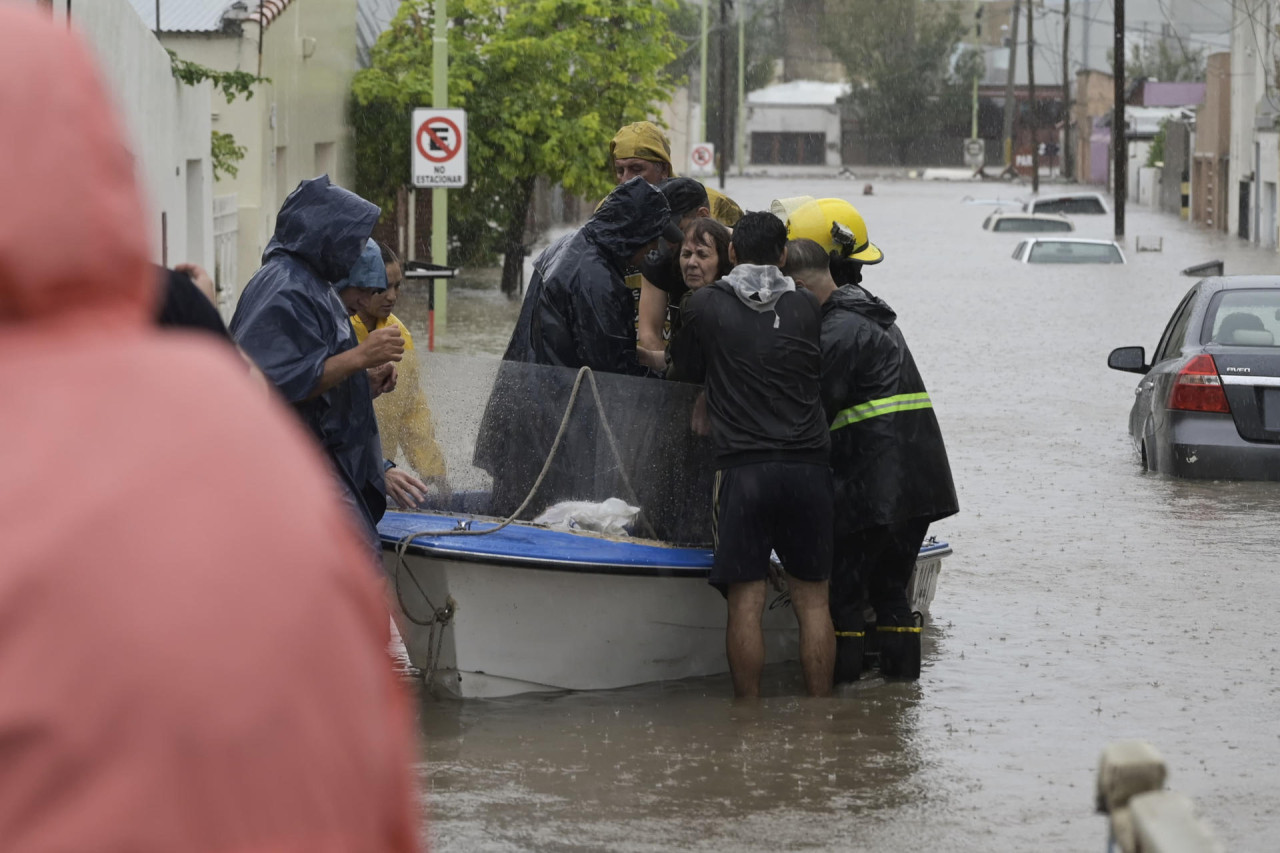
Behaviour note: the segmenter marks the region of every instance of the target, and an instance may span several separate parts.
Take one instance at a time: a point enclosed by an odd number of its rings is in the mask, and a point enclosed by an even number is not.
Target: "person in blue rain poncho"
[[[400,360],[404,343],[397,329],[378,330],[360,345],[334,286],[337,282],[382,278],[375,286],[386,288],[385,270],[375,246],[371,260],[362,257],[380,208],[331,182],[327,175],[301,182],[285,201],[277,215],[276,230],[263,255],[263,265],[245,286],[229,328],[235,340],[291,405],[329,457],[343,496],[361,523],[372,543],[376,543],[376,525],[386,508],[383,460],[372,402],[374,394],[394,386],[392,362]]]
[[[616,186],[583,227],[556,240],[535,259],[531,281],[480,426],[474,463],[494,476],[491,511],[504,516],[517,508],[529,491],[549,453],[577,371],[584,366],[599,374],[641,376],[647,371],[637,360],[634,298],[623,280],[626,269],[638,263],[663,235],[674,242],[682,238],[663,193],[638,177]],[[548,473],[529,512],[531,516],[557,500],[606,498],[613,486],[595,482],[596,413],[586,405],[575,409],[575,420],[560,451],[558,467]]]

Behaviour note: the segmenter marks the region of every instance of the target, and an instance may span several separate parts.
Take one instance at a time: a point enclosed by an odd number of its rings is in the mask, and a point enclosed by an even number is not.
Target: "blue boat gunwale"
[[[459,522],[496,526],[501,520],[490,517],[460,513],[429,513],[388,511],[379,525],[379,535],[384,551],[395,552],[403,538],[411,533],[418,533],[405,549],[409,554],[528,569],[616,575],[705,579],[709,575],[713,552],[706,547],[670,545],[649,540],[627,540],[586,532],[562,530],[520,521],[490,536],[435,536],[422,530],[425,524],[439,524],[441,533],[456,528]],[[942,559],[953,551],[947,542],[926,543],[919,554],[923,558]],[[533,554],[527,549],[529,536],[543,541],[539,550]],[[557,543],[565,547],[558,555],[553,549]],[[525,550],[512,549],[516,545],[524,546]],[[494,544],[508,546],[495,549]]]

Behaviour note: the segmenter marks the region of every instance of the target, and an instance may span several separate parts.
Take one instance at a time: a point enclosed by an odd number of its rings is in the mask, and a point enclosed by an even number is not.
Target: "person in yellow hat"
[[[671,144],[664,131],[653,122],[642,121],[626,125],[620,129],[610,143],[609,150],[616,183],[620,184],[637,176],[656,186],[677,176],[671,161]],[[665,325],[670,300],[667,292],[644,278],[641,270],[632,269],[625,277],[625,283],[635,294],[637,334],[643,335],[645,346],[655,349],[661,345],[651,334],[656,322]],[[744,212],[734,201],[711,187],[705,187],[710,217],[732,229]],[[678,253],[680,246],[668,247]]]
[[[615,183],[620,184],[636,176],[642,176],[648,183],[656,185],[669,178],[678,177],[671,162],[671,145],[664,131],[653,122],[642,121],[626,125],[621,128],[610,143],[609,152],[614,171]],[[743,214],[742,209],[731,199],[713,188],[707,187],[712,217],[731,229]]]
[[[806,197],[774,201],[773,211],[786,222],[790,239],[810,239],[822,246],[833,260],[832,271],[839,285],[858,282],[840,280],[839,271],[848,276],[855,272],[860,276],[860,266],[879,264],[883,259],[883,252],[869,241],[867,226],[862,216],[855,207],[843,199],[831,198],[802,200]],[[788,203],[803,202],[792,207]]]

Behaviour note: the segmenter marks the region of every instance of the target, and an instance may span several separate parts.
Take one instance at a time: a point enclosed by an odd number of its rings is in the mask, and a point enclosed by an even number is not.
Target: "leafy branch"
[[[237,163],[244,158],[247,149],[243,146],[237,145],[233,135],[229,133],[222,133],[214,129],[211,140],[211,152],[213,171],[215,181],[224,175],[235,177],[238,173]]]
[[[212,82],[215,87],[221,89],[229,104],[241,94],[248,100],[254,95],[253,86],[259,83],[270,83],[270,78],[261,77],[245,71],[219,71],[197,63],[182,59],[172,50],[167,49],[171,62],[173,76],[185,84],[194,86],[206,80]]]

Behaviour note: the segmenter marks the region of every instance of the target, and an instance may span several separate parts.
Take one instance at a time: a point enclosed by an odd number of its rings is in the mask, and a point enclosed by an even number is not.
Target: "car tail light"
[[[1208,354],[1201,354],[1192,358],[1178,373],[1167,407],[1174,410],[1229,413],[1230,409],[1213,357]]]

